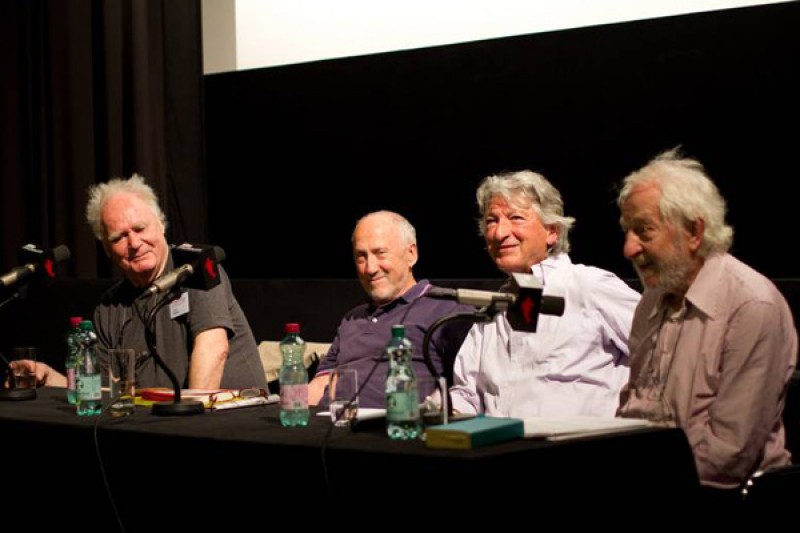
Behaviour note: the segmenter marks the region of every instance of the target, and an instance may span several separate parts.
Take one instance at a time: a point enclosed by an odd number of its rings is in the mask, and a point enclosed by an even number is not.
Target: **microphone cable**
[[[380,363],[388,360],[385,356],[385,352],[374,359],[374,363],[367,375],[354,394],[345,405],[344,408],[331,419],[331,423],[326,432],[321,447],[321,460],[323,472],[323,477],[328,494],[332,493],[332,488],[330,480],[326,454],[330,436],[335,424],[348,409],[359,397],[361,392],[366,386]],[[428,284],[409,304],[402,316],[399,324],[404,325],[407,318],[414,305],[424,297],[426,293],[432,285]],[[330,412],[330,401],[328,406]],[[331,372],[335,372],[335,367]],[[350,431],[353,429],[351,424]]]
[[[348,409],[359,397],[361,392],[365,387],[378,366],[385,358],[381,355],[375,359],[375,362],[367,376],[354,394],[341,410],[335,416],[335,418],[332,417],[331,422],[323,438],[321,449],[321,458],[324,481],[328,494],[332,494],[332,488],[329,476],[326,453],[330,436],[335,424]],[[330,412],[330,401],[328,408]],[[355,421],[350,421],[351,424]]]
[[[487,322],[491,320],[492,314],[486,312],[485,308],[470,312],[458,312],[447,314],[436,320],[426,332],[423,341],[423,353],[424,361],[429,371],[436,380],[442,379],[442,376],[437,372],[430,355],[429,348],[433,334],[438,328],[451,321],[460,320],[469,320],[474,323],[479,322]],[[446,408],[447,413],[443,412],[445,424],[454,414],[452,400],[450,393],[450,389],[451,383],[447,383],[446,390],[442,392],[443,396],[442,401]]]
[[[125,533],[125,528],[120,516],[118,508],[110,486],[100,448],[98,430],[101,419],[107,412],[111,405],[119,399],[121,395],[109,399],[109,402],[101,407],[101,413],[96,418],[93,425],[93,440],[95,452],[104,488],[112,509],[113,514],[118,526],[120,532]]]
[[[7,370],[7,379],[10,386],[12,382],[15,389],[16,387],[16,379],[14,376],[13,370],[10,363],[6,357],[0,351],[0,359],[4,365]],[[4,383],[0,383],[0,389],[6,385]]]
[[[101,407],[101,412],[96,418],[93,425],[93,440],[96,457],[103,485],[120,532],[125,533],[125,529],[111,488],[100,448],[99,437],[99,425],[101,420],[113,403],[119,400],[121,395],[111,397],[107,403]],[[154,332],[150,330],[150,322],[154,320],[156,314],[161,309],[171,300],[172,290],[160,300],[147,315],[136,305],[136,301],[131,303],[137,316],[144,325],[148,347],[154,350]],[[154,359],[166,372],[170,376],[175,377],[155,353]],[[177,388],[173,396],[180,400],[180,392]],[[119,338],[120,345],[123,339]]]
[[[138,307],[135,300],[132,304],[137,315],[144,326],[145,340],[151,356],[158,367],[162,369],[173,386],[173,404],[180,404],[182,401],[182,385],[178,382],[177,377],[158,353],[156,347],[155,331],[156,327],[155,322],[157,313],[176,298],[180,293],[180,288],[176,285],[159,300],[156,303],[145,317],[143,310]],[[152,296],[157,299],[157,294]]]

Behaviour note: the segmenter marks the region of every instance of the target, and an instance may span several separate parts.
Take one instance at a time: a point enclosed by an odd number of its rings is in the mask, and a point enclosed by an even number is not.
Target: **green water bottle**
[[[77,397],[75,375],[75,371],[80,345],[79,347],[80,324],[83,318],[77,317],[70,317],[69,322],[70,327],[66,335],[66,339],[67,352],[65,362],[65,372],[67,380],[67,399],[69,404],[75,405],[77,401]]]
[[[300,328],[299,323],[287,323],[285,327],[285,336],[280,342],[280,348],[282,355],[282,365],[279,372],[280,394],[280,422],[285,427],[307,426],[309,420],[310,412],[308,405],[308,374],[304,364],[304,355],[306,347],[304,340],[299,336]]]
[[[96,335],[93,329],[92,322],[88,320],[80,322],[79,350],[75,368],[77,399],[77,414],[81,416],[99,415],[102,409],[101,372],[96,353]]]
[[[392,440],[408,440],[417,438],[421,431],[419,403],[418,381],[411,362],[413,347],[411,343],[405,336],[405,329],[403,325],[393,325],[392,330],[392,338],[386,349],[389,365],[385,383],[387,434]]]

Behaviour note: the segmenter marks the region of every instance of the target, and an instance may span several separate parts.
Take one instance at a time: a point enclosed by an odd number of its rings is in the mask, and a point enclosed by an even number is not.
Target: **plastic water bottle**
[[[67,347],[67,353],[65,361],[65,372],[67,380],[67,399],[70,404],[75,405],[77,401],[77,397],[75,377],[75,370],[79,348],[80,323],[83,321],[82,317],[70,317],[69,322],[70,326],[65,338]]]
[[[79,349],[75,369],[75,376],[77,396],[77,414],[81,416],[99,415],[102,409],[101,373],[96,354],[96,335],[93,329],[92,322],[88,320],[80,322]]]
[[[280,420],[283,426],[287,427],[304,426],[308,424],[310,413],[308,405],[308,375],[304,363],[304,354],[306,347],[304,340],[299,336],[300,328],[299,323],[287,323],[285,327],[285,336],[280,342],[280,348],[282,355],[282,365],[279,372],[280,394]]]
[[[405,329],[403,325],[393,325],[392,330],[392,338],[386,349],[386,354],[389,360],[389,367],[385,382],[387,433],[392,440],[409,440],[418,437],[421,431],[419,405],[418,381],[411,363],[413,351],[413,346],[405,336]]]

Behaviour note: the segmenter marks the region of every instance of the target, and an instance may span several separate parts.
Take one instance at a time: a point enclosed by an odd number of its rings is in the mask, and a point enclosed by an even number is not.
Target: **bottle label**
[[[282,385],[280,391],[280,401],[281,409],[286,410],[308,409],[308,384],[295,384],[293,385]]]
[[[101,378],[100,374],[88,374],[86,375],[80,375],[76,376],[76,388],[79,401],[84,401],[99,400],[102,398],[101,391]]]
[[[387,411],[386,413],[387,421],[392,422],[417,421],[419,418],[418,394],[415,390],[414,392],[399,392],[387,393],[386,398]]]
[[[76,383],[75,368],[67,368],[66,371],[67,384],[68,390],[72,391],[76,391]]]

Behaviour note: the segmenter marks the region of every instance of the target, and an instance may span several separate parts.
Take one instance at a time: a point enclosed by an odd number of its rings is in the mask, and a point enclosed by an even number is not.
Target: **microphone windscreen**
[[[215,259],[216,262],[220,262],[225,260],[226,256],[225,252],[221,247],[217,246],[213,246],[213,252]]]
[[[59,245],[53,249],[53,262],[58,263],[67,260],[71,258],[71,253],[69,248],[65,245]]]

